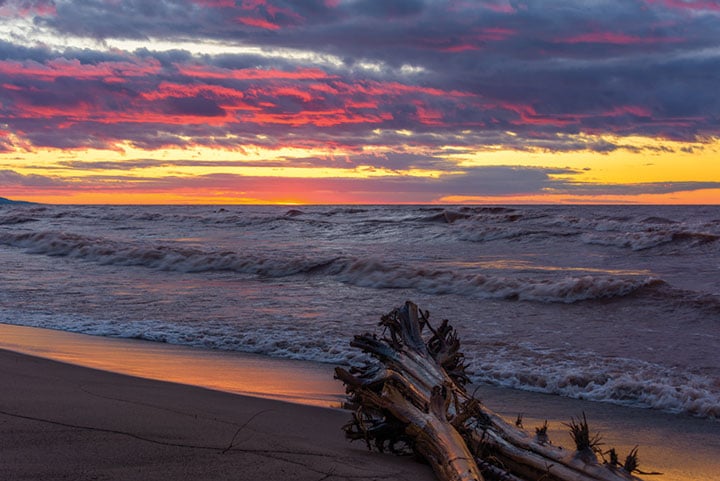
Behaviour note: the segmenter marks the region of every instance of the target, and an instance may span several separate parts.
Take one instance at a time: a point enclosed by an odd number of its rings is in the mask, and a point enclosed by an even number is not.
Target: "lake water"
[[[652,408],[720,419],[720,206],[514,206],[500,207],[374,206],[85,206],[1,205],[0,214],[0,322],[117,337],[124,337],[328,363],[357,363],[362,355],[348,345],[354,334],[375,330],[380,316],[412,299],[437,323],[446,318],[458,329],[473,381],[597,401]]]

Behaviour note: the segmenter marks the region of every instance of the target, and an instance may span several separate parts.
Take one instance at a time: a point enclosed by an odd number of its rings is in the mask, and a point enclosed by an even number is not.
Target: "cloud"
[[[21,174],[11,170],[0,170],[0,184],[5,188],[10,189],[14,187],[52,188],[61,187],[66,184],[62,181],[51,177],[34,174]]]
[[[633,184],[607,184],[565,183],[561,186],[553,186],[552,193],[587,196],[611,195],[630,196],[635,196],[645,194],[667,194],[712,189],[720,189],[720,182],[670,182],[631,183]]]
[[[130,163],[90,162],[81,165],[85,172],[94,168],[96,173],[79,177],[58,178],[40,175],[25,175],[9,170],[0,170],[0,182],[9,193],[18,196],[40,189],[50,192],[82,192],[105,193],[122,192],[128,195],[143,195],[151,193],[190,195],[212,192],[221,193],[226,197],[248,198],[268,202],[276,201],[279,193],[291,199],[312,203],[355,202],[362,203],[375,203],[381,197],[384,202],[415,203],[441,202],[445,199],[529,198],[541,198],[545,195],[569,196],[579,201],[605,196],[626,197],[641,195],[672,194],[720,188],[720,182],[666,182],[619,184],[610,185],[572,182],[556,176],[575,173],[573,169],[555,169],[515,166],[477,167],[435,178],[410,177],[402,174],[368,178],[303,178],[258,176],[223,173],[189,175],[141,176],[141,169],[162,166],[211,166],[214,162],[192,160],[168,162],[152,160],[138,160]],[[134,175],[102,173],[114,169],[138,170]],[[81,166],[68,162],[67,167]]]
[[[276,102],[274,110],[264,109],[242,117],[240,121],[265,125],[322,126],[365,124],[368,130],[383,126],[413,130],[434,129],[451,133],[460,129],[510,130],[527,137],[548,132],[637,134],[689,140],[716,131],[717,96],[712,95],[714,80],[720,73],[718,56],[692,56],[696,51],[717,46],[714,23],[703,16],[671,17],[676,9],[657,4],[645,10],[635,2],[618,3],[594,2],[579,9],[550,0],[541,4],[515,4],[511,10],[489,2],[486,9],[471,9],[460,3],[406,1],[388,2],[353,2],[330,7],[321,2],[212,2],[159,1],[143,7],[127,2],[90,2],[86,9],[71,1],[63,3],[55,15],[40,16],[38,21],[63,33],[96,36],[84,29],[98,27],[106,37],[169,38],[196,38],[200,40],[249,41],[270,50],[285,47],[339,56],[346,64],[333,68],[292,61],[292,55],[283,58],[236,54],[173,63],[148,52],[122,61],[57,57],[48,59],[6,62],[1,71],[4,75],[49,80],[61,76],[129,84],[145,73],[144,84],[129,88],[152,89],[161,79],[178,84],[201,78],[211,87],[245,89],[239,82],[253,82],[253,91],[271,97],[292,91],[305,101],[312,96],[326,102],[302,116],[290,102]],[[243,30],[229,11],[305,20],[267,37]],[[202,104],[220,118],[224,107],[208,99],[182,100],[180,96],[169,104]],[[409,62],[421,73],[414,76],[399,75],[395,69]],[[360,77],[354,67],[369,61],[379,66]],[[150,123],[177,123],[157,115],[143,114]],[[353,105],[377,105],[375,112],[352,112]],[[193,110],[179,105],[175,110],[167,106],[156,109],[162,112]],[[112,20],[122,35],[103,23]],[[118,118],[131,123],[130,115],[121,112]],[[691,71],[706,71],[706,76],[690,76]],[[380,15],[389,21],[377,23],[373,19]],[[414,22],[395,21],[412,15]],[[374,96],[382,96],[386,102],[378,104]],[[344,115],[331,114],[341,107]]]
[[[666,6],[667,7],[691,11],[720,12],[720,4],[715,0],[645,0],[648,4],[653,5],[653,4]]]
[[[19,16],[23,17],[35,15],[52,15],[56,13],[55,0],[0,0],[0,14],[7,16]]]
[[[128,0],[0,1],[0,10],[10,13],[0,18],[0,36],[0,133],[0,151],[49,147],[65,149],[180,148],[241,149],[295,147],[335,149],[347,164],[394,170],[425,169],[449,174],[431,185],[476,196],[494,189],[499,193],[576,187],[562,184],[546,171],[529,169],[467,170],[462,176],[444,154],[500,150],[605,153],[620,149],[640,151],[622,137],[640,136],[700,143],[720,137],[720,41],[717,2],[706,0],[593,0],[580,4],[559,0],[524,1],[484,0],[479,2],[410,0],[369,1],[279,0],[160,0],[148,3]],[[335,160],[310,155],[302,159],[287,159],[287,166],[334,166]],[[427,183],[402,182],[422,193]],[[139,169],[141,165],[128,162],[127,169]]]

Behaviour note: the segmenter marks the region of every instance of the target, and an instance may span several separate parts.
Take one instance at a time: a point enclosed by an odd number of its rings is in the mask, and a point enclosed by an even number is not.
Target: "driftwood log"
[[[544,428],[540,428],[532,435],[521,428],[520,418],[514,425],[505,421],[466,391],[468,379],[457,333],[445,319],[436,330],[429,324],[429,313],[420,311],[411,301],[381,318],[380,325],[385,329],[381,337],[368,333],[354,337],[350,345],[371,355],[372,359],[360,367],[336,368],[335,376],[345,384],[348,399],[345,405],[353,411],[352,420],[343,428],[349,440],[364,440],[370,449],[400,453],[413,453],[427,460],[441,481],[499,480],[514,481],[617,481],[640,480],[631,473],[637,472],[637,450],[633,450],[621,464],[614,450],[603,453],[598,449],[598,437],[591,437],[584,415],[568,423],[577,449],[569,450],[550,444]]]

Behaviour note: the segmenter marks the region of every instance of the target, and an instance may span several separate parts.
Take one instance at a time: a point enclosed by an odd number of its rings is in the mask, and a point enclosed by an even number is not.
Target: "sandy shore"
[[[74,366],[6,351],[0,351],[0,477],[4,481],[27,480],[135,480],[281,480],[362,479],[433,480],[433,474],[428,468],[410,459],[370,454],[363,445],[346,443],[339,428],[347,420],[347,413],[335,410],[236,395],[182,385],[142,379]]]
[[[430,469],[410,459],[368,452],[362,444],[348,444],[339,428],[349,417],[346,412],[326,407],[338,402],[342,387],[331,378],[332,366],[272,360],[262,357],[213,352],[145,342],[91,337],[55,331],[0,325],[0,416],[0,480],[162,480],[286,480],[357,479],[434,480]],[[659,481],[720,481],[720,422],[503,389],[481,388],[477,393],[488,406],[511,419],[521,412],[528,430],[549,420],[552,442],[567,446],[570,440],[562,423],[585,411],[593,428],[600,431],[607,446],[615,446],[622,454],[639,444],[641,469],[661,471],[665,474],[646,478]],[[140,378],[135,376],[202,385],[210,389]],[[65,362],[79,363],[104,370],[75,366]],[[252,393],[265,399],[232,393]],[[55,358],[63,363],[36,356]],[[120,371],[134,376],[107,372]]]

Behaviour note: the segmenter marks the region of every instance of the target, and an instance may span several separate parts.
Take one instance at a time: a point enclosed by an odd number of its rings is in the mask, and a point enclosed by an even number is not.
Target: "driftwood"
[[[371,450],[413,453],[427,460],[441,481],[499,480],[518,481],[616,481],[640,480],[631,473],[637,470],[636,450],[630,453],[624,463],[620,463],[614,449],[602,454],[598,448],[598,438],[591,436],[584,415],[568,424],[577,446],[576,450],[567,450],[550,444],[544,426],[531,435],[521,428],[520,417],[513,426],[465,391],[468,380],[457,334],[445,319],[437,330],[430,325],[428,312],[419,311],[415,304],[408,302],[402,307],[394,310],[381,318],[380,325],[385,328],[382,338],[372,334],[356,335],[350,345],[371,355],[374,359],[362,366],[349,369],[337,367],[334,375],[345,384],[348,395],[346,406],[354,411],[352,419],[344,428],[349,440],[364,440]]]

